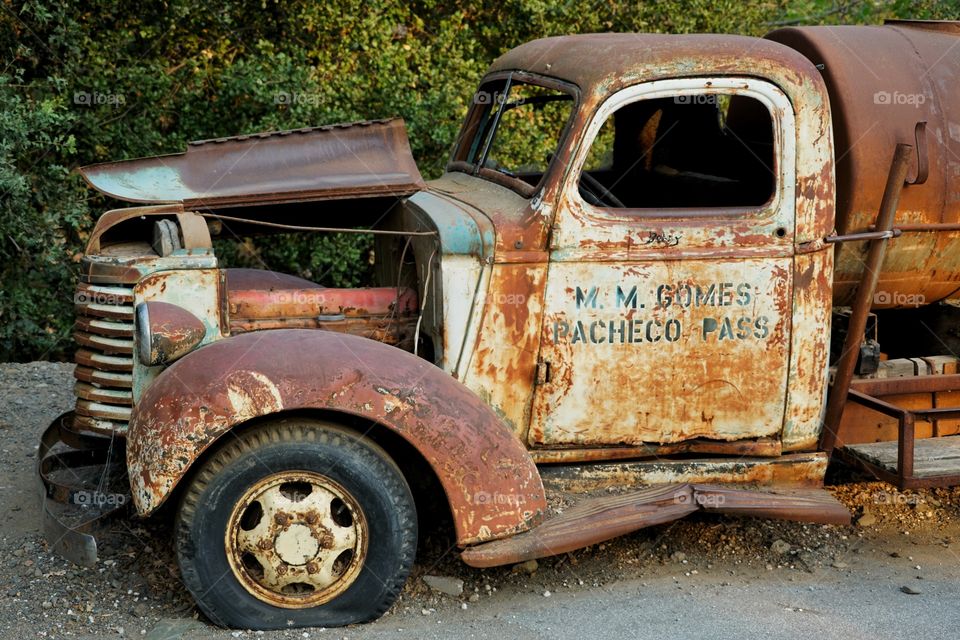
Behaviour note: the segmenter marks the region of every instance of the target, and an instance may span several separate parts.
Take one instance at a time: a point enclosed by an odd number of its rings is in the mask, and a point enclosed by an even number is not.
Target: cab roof
[[[819,75],[812,63],[795,51],[781,44],[764,39],[746,36],[705,34],[677,35],[638,33],[599,33],[542,38],[519,46],[505,53],[490,66],[489,72],[521,70],[552,77],[575,84],[585,92],[609,94],[625,86],[655,79],[689,76],[741,74],[769,77],[784,73],[796,75]]]

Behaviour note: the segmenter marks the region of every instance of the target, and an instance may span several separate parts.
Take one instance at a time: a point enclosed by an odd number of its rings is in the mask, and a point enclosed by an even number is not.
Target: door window
[[[769,202],[775,193],[776,175],[774,122],[767,107],[758,99],[747,95],[701,92],[638,100],[622,106],[608,116],[592,142],[578,181],[578,189],[582,199],[596,208],[635,209],[637,213],[688,208],[758,208]]]

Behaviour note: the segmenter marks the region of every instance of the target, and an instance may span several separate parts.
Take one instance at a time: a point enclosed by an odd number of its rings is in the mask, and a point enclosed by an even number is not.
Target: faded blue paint
[[[92,167],[85,176],[94,188],[120,199],[135,202],[164,203],[174,203],[201,196],[183,184],[181,178],[181,172],[168,165],[142,166],[137,160],[126,163],[112,163],[110,171],[97,171]]]
[[[492,224],[481,225],[462,207],[440,195],[429,191],[425,191],[412,195],[407,201],[408,208],[416,219],[420,214],[429,218],[439,235],[441,255],[471,255],[483,258],[492,257],[495,244],[495,234]]]

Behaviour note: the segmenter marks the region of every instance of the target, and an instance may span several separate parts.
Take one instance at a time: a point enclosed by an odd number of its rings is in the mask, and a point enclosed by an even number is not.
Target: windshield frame
[[[563,155],[561,150],[568,141],[581,105],[581,91],[576,85],[559,79],[519,70],[505,70],[489,74],[483,77],[474,96],[478,96],[484,86],[494,82],[506,81],[508,90],[516,83],[530,84],[564,93],[570,96],[572,104],[568,118],[558,138],[556,148],[538,183],[533,185],[518,177],[462,159],[468,157],[477,135],[487,104],[474,99],[464,121],[446,168],[447,172],[460,172],[479,177],[511,189],[527,199],[531,199],[542,190],[548,178],[556,169],[557,158]],[[497,100],[498,106],[493,129],[485,135],[486,140],[480,158],[486,158],[495,139],[506,100]]]

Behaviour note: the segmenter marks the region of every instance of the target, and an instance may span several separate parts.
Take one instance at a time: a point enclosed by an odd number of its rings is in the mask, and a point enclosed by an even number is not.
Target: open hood
[[[132,202],[158,204],[180,203],[186,208],[208,210],[237,206],[381,196],[407,196],[426,188],[411,153],[403,121],[399,118],[248,135],[192,142],[184,153],[92,165],[81,168],[80,172],[91,187],[111,197]]]

